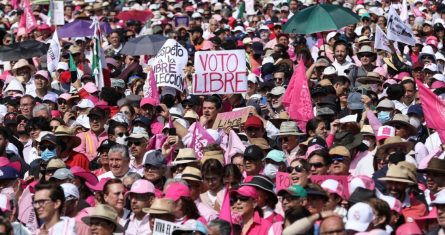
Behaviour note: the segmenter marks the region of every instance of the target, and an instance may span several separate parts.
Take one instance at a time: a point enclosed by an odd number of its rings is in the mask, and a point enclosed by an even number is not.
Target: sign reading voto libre
[[[195,69],[195,73],[193,77],[193,85],[192,94],[234,94],[246,92],[247,88],[246,54],[244,50],[224,50],[222,51],[199,51],[195,53],[194,61]]]

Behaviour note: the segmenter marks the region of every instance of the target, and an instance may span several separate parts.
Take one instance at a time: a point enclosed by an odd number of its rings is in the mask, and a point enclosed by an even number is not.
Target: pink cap
[[[430,36],[426,38],[426,43],[427,45],[431,45],[437,48],[438,44],[438,41],[436,37],[434,36]]]
[[[374,69],[373,72],[375,72],[379,74],[379,75],[385,77],[386,79],[387,75],[388,75],[386,70],[384,70],[386,69],[382,67],[378,67]]]
[[[47,80],[49,80],[49,76],[48,71],[44,70],[40,70],[36,72],[35,76],[38,75],[42,76],[43,77]]]
[[[396,235],[416,234],[423,234],[422,232],[416,223],[412,222],[408,223],[406,223],[401,225],[396,231]]]
[[[173,200],[176,201],[182,197],[190,197],[190,190],[187,186],[182,183],[178,182],[174,182],[174,183],[169,184],[166,190],[165,191],[165,198],[168,198]]]
[[[307,149],[305,156],[305,159],[307,159],[312,152],[317,150],[324,149],[323,146],[316,144],[315,144],[311,146]]]
[[[140,103],[140,107],[145,106],[143,105],[149,104],[153,106],[157,106],[158,105],[158,101],[150,97],[143,97],[145,98],[141,99]]]
[[[441,81],[436,81],[432,83],[431,87],[432,89],[436,89],[445,87],[445,83]]]
[[[154,194],[155,192],[155,187],[150,181],[143,179],[139,179],[132,184],[130,191],[129,191],[125,193],[125,197],[127,197],[130,193],[141,194],[151,193]]]
[[[391,210],[397,212],[397,213],[401,213],[402,209],[402,203],[397,199],[391,196],[384,195],[380,197],[379,198],[387,202]]]
[[[16,161],[12,162],[6,157],[2,156],[0,158],[0,167],[9,166],[13,168],[18,172],[21,172],[21,165],[20,161]]]
[[[71,94],[67,93],[64,93],[58,96],[60,97],[57,97],[65,100],[69,100],[71,98]]]
[[[107,102],[103,100],[99,100],[96,104],[95,102],[95,107],[97,107],[104,110],[109,109],[110,109],[110,107]]]
[[[399,73],[396,79],[396,80],[401,81],[402,81],[404,77],[410,77],[411,75],[407,72],[403,72]]]
[[[3,212],[7,212],[11,211],[11,207],[10,198],[7,196],[3,194],[0,194],[0,210]]]
[[[346,199],[345,196],[344,190],[342,184],[336,180],[330,179],[328,179],[324,181],[323,182],[321,185],[322,188],[327,191],[327,192],[336,194],[342,198],[342,199]]]
[[[438,216],[437,209],[437,207],[432,207],[432,210],[430,211],[428,215],[420,217],[415,218],[416,221],[429,220],[429,219],[436,220]]]
[[[74,166],[70,168],[70,169],[74,176],[76,176],[82,178],[87,182],[92,185],[96,185],[98,182],[96,175],[95,175],[89,171],[86,170],[78,166]]]
[[[95,184],[90,184],[88,181],[85,183],[87,187],[93,191],[94,192],[96,192],[103,191],[104,187],[104,185],[112,178],[102,178],[100,181]]]
[[[51,110],[51,117],[54,118],[60,118],[62,116],[60,111],[58,110]]]
[[[221,21],[222,20],[222,16],[218,14],[214,14],[212,17],[214,19],[218,21]]]
[[[348,178],[349,188],[349,193],[352,194],[355,190],[356,188],[361,187],[366,189],[373,190],[375,189],[375,184],[372,178],[369,177],[364,175],[361,175],[357,176],[351,176]]]
[[[193,6],[187,6],[185,9],[186,12],[193,12],[194,10]]]
[[[98,89],[94,83],[93,82],[90,82],[86,83],[83,87],[87,92],[91,94],[97,92],[98,90]]]
[[[378,141],[383,140],[387,138],[395,136],[395,128],[391,126],[380,126],[378,130],[377,137],[376,137]]]
[[[230,196],[238,194],[239,195],[249,197],[255,199],[253,200],[258,200],[259,195],[255,187],[251,186],[241,186],[241,187],[236,190],[235,190],[230,193],[232,195]]]

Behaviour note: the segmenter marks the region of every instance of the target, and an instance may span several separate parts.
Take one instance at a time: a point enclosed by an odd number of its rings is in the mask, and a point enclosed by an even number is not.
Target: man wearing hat
[[[377,67],[373,65],[373,63],[376,59],[377,58],[377,54],[373,51],[371,46],[365,45],[362,45],[357,53],[357,56],[360,61],[361,65],[360,67],[354,67],[350,73],[351,76],[353,81],[354,81],[352,85],[355,87],[360,85],[359,83],[355,82],[358,76],[359,77],[366,76],[368,72],[366,71],[372,71]]]
[[[30,65],[28,61],[24,59],[19,59],[14,65],[12,69],[12,73],[16,76],[16,79],[22,83],[25,88],[26,94],[30,94],[34,92],[36,88],[34,78],[32,75],[35,70],[34,66]]]
[[[154,225],[155,219],[159,219],[171,222],[175,222],[175,214],[174,216],[175,205],[174,201],[172,199],[164,198],[155,198],[153,202],[149,208],[145,208],[142,210],[150,215],[150,223],[149,230],[152,231],[154,230]]]
[[[425,234],[429,235],[433,235],[444,234],[445,232],[445,190],[441,190],[437,195],[437,196],[432,202],[432,206],[433,206],[438,209],[437,210],[437,216],[438,227],[434,228],[427,233]]]
[[[167,179],[165,175],[167,168],[166,163],[167,165],[166,159],[159,150],[151,150],[147,152],[146,152],[144,156],[144,167],[143,178],[149,181],[154,184],[155,188],[159,190],[162,190]]]
[[[302,186],[298,185],[293,185],[289,187],[290,188],[280,190],[277,195],[281,197],[283,210],[286,211],[293,208],[298,206],[302,206],[304,203],[304,201],[307,197],[307,192]]]
[[[89,170],[89,160],[84,154],[77,152],[73,149],[78,146],[82,142],[78,136],[73,135],[71,131],[68,127],[64,126],[58,126],[55,131],[55,135],[58,143],[57,148],[57,156],[64,160],[67,166],[71,167],[78,166],[86,170]]]
[[[425,142],[429,135],[427,128],[424,124],[423,126],[424,120],[424,115],[422,107],[420,104],[413,104],[415,105],[411,105],[408,109],[407,116],[408,114],[410,124],[414,126],[417,130],[417,133],[410,138],[413,139],[417,142],[425,143]]]
[[[142,209],[149,208],[155,196],[155,189],[154,185],[150,182],[144,179],[139,179],[133,183],[130,190],[124,195],[130,199],[132,212],[124,227],[126,228],[125,234],[130,235],[148,235],[149,230],[145,229],[149,226],[149,215]]]
[[[445,188],[445,160],[443,159],[436,158],[432,158],[428,163],[427,168],[423,169],[416,170],[420,173],[426,173],[427,186],[428,190],[425,190],[426,201],[430,203],[433,197],[434,199],[434,195],[440,191]]]
[[[132,132],[128,138],[126,138],[127,143],[132,159],[130,163],[130,168],[134,171],[142,175],[144,170],[143,165],[143,158],[147,148],[149,138],[148,134],[145,130],[144,128],[138,127],[134,127]]]
[[[416,167],[414,164],[404,161],[397,163],[397,165],[393,164],[389,164],[388,170],[385,177],[377,179],[384,182],[387,194],[397,199],[402,202],[402,210],[401,214],[405,217],[405,220],[407,220],[419,217],[426,215],[428,211],[426,205],[411,195],[410,187],[416,187],[417,181]]]
[[[105,235],[111,235],[115,233],[120,233],[124,232],[124,228],[118,223],[118,215],[116,211],[111,206],[104,204],[100,204],[93,208],[91,215],[83,217],[82,220],[86,225],[90,226],[91,233]]]
[[[300,139],[304,134],[298,129],[297,122],[293,121],[286,121],[281,123],[279,131],[280,132],[276,135],[280,144],[281,142],[281,147],[284,152],[286,155],[287,162],[288,164],[293,161],[292,160],[296,158],[298,153],[300,149],[299,148]]]
[[[173,173],[175,178],[175,175],[182,174],[183,170],[188,166],[197,167],[199,167],[198,162],[199,162],[197,158],[196,157],[195,151],[191,148],[181,148],[183,149],[179,149],[179,151],[174,161],[173,160],[173,165],[175,169]]]
[[[86,132],[83,132],[76,135],[81,139],[81,143],[74,149],[75,151],[86,155],[90,161],[96,157],[97,153],[97,149],[102,141],[108,138],[108,135],[104,128],[106,121],[106,114],[104,110],[96,107],[90,110],[88,114],[91,129]]]

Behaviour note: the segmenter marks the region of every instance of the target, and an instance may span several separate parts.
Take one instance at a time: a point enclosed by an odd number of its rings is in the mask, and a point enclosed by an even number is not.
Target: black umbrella
[[[122,49],[119,53],[126,55],[156,55],[161,48],[164,44],[167,39],[167,38],[161,35],[146,35],[134,38],[133,38],[126,42]]]
[[[26,40],[28,41],[23,41],[6,46],[0,47],[0,60],[5,61],[16,61],[20,59],[28,59],[33,57],[37,57],[43,55],[47,53],[49,45],[35,40]]]

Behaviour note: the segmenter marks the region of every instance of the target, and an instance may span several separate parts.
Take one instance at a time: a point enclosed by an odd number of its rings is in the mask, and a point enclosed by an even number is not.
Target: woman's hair
[[[224,172],[223,177],[232,177],[233,180],[239,183],[242,182],[242,178],[243,178],[242,174],[237,166],[233,164],[229,164],[225,166],[224,167]]]
[[[306,125],[306,133],[310,133],[308,132],[311,131],[315,132],[315,131],[320,123],[325,122],[323,119],[315,117],[310,120],[309,121]]]
[[[224,174],[224,169],[222,163],[215,159],[209,159],[205,161],[201,169],[202,175],[210,175],[210,174],[219,176],[223,176]],[[222,180],[222,177],[221,178]]]
[[[391,217],[391,210],[388,204],[388,203],[381,199],[375,198],[371,198],[370,200],[369,198],[368,204],[375,210],[377,214],[376,216],[382,217],[386,218],[385,219],[384,223],[380,225],[381,226],[379,227],[384,229],[387,224],[389,224]]]
[[[1,234],[10,235],[14,234],[13,232],[13,228],[10,221],[9,220],[9,219],[2,215],[1,217],[0,215],[0,226],[4,226],[5,228],[5,233],[3,233]]]
[[[132,116],[133,115],[136,113],[136,112],[134,108],[134,107],[127,103],[123,104],[121,107],[120,105],[120,109],[124,107],[127,107],[129,110]]]
[[[325,165],[330,165],[331,163],[331,159],[329,153],[327,151],[320,149],[318,150],[316,150],[312,152],[311,153],[308,157],[308,160],[315,155],[321,156],[323,159]]]
[[[184,215],[187,216],[188,219],[198,219],[200,216],[199,210],[198,209],[194,201],[194,200],[189,197],[182,197],[180,198],[182,205],[181,211],[182,210]]]
[[[123,182],[119,179],[117,178],[115,179],[111,179],[106,182],[104,186],[103,191],[104,195],[108,195],[109,191],[109,186],[113,184],[122,184],[123,186]]]

